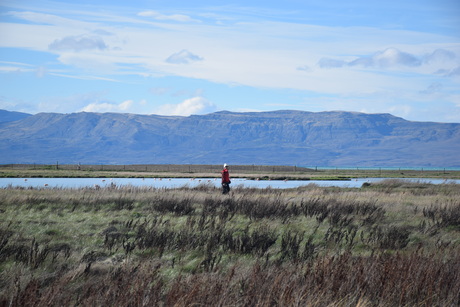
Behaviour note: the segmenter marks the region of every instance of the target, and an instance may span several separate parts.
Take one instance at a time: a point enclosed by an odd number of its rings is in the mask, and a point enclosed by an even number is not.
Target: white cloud
[[[198,61],[202,61],[204,59],[186,50],[181,50],[180,52],[172,54],[172,55],[168,57],[165,61],[169,63],[176,64],[188,64],[192,62]]]
[[[101,113],[106,112],[127,112],[132,106],[134,102],[131,100],[127,100],[119,104],[103,103],[92,103],[84,107],[81,111],[88,112],[97,112]]]
[[[0,95],[0,109],[8,110],[12,110],[21,112],[30,113],[34,113],[31,111],[35,111],[34,106],[31,105],[31,104],[21,100],[16,99],[3,96]]]
[[[320,68],[339,68],[348,66],[351,67],[364,67],[382,69],[396,68],[401,69],[428,66],[438,69],[435,71],[439,74],[450,75],[449,70],[444,67],[452,67],[458,63],[456,54],[451,51],[443,49],[435,49],[432,53],[418,56],[410,53],[401,51],[396,48],[388,48],[384,50],[376,52],[368,56],[360,56],[354,59],[346,61],[344,60],[324,57],[319,60],[317,64]]]
[[[138,13],[137,15],[143,17],[151,17],[157,20],[168,20],[182,22],[198,22],[200,21],[194,19],[189,16],[181,14],[177,14],[165,15],[153,10],[149,10],[147,11],[143,11]]]
[[[420,91],[420,95],[421,94],[429,95],[437,93],[441,91],[443,87],[442,83],[438,82],[436,82],[431,84],[425,89]]]
[[[58,73],[51,73],[50,71],[49,75],[58,76],[58,77],[74,79],[81,80],[99,81],[103,81],[114,82],[120,83],[121,81],[115,79],[100,77],[99,76],[85,75],[77,74],[79,75],[70,75]]]
[[[337,68],[342,67],[347,64],[346,63],[346,62],[342,60],[338,60],[329,58],[321,58],[318,64],[320,68]]]
[[[7,15],[13,16],[27,21],[39,24],[53,25],[58,26],[65,27],[80,28],[84,28],[92,25],[90,22],[83,22],[77,19],[67,18],[54,14],[48,14],[36,12],[28,11],[18,12],[20,11],[12,11],[7,13]]]
[[[90,53],[64,52],[59,55],[58,60],[65,65],[69,65],[74,67],[83,69],[94,74],[98,74],[100,76],[116,72],[116,64],[113,58],[104,54]]]
[[[105,93],[101,92],[82,92],[67,96],[53,96],[55,95],[46,96],[31,100],[35,104],[33,109],[30,110],[31,113],[44,112],[55,112],[70,113],[75,111],[80,110],[86,106],[102,100]]]
[[[181,78],[179,83],[189,78],[211,81],[202,86],[213,87],[212,82],[257,87],[262,91],[284,88],[304,91],[305,96],[349,98],[350,102],[359,98],[362,106],[354,104],[356,111],[365,106],[377,112],[388,109],[387,105],[371,103],[375,98],[372,93],[391,92],[395,95],[394,106],[402,100],[405,93],[416,95],[457,93],[460,73],[460,45],[457,37],[423,32],[374,27],[340,26],[340,23],[325,25],[303,24],[300,19],[283,22],[279,18],[270,20],[254,19],[245,15],[235,16],[221,8],[218,19],[227,21],[219,25],[205,17],[199,24],[189,16],[205,16],[207,12],[195,11],[183,14],[172,14],[155,11],[145,11],[135,14],[141,10],[134,8],[116,14],[113,7],[106,10],[76,11],[74,6],[44,9],[37,4],[35,9],[27,8],[28,12],[15,12],[8,14],[13,17],[0,22],[1,37],[0,47],[17,48],[58,54],[59,66],[52,61],[45,62],[23,61],[33,63],[31,67],[15,67],[16,65],[1,65],[0,71],[36,72],[38,76],[57,76],[87,80],[117,80],[135,83],[139,81],[130,76],[145,76],[149,87],[158,86],[150,92],[158,95],[173,91],[176,76]],[[163,106],[164,113],[175,114],[192,114],[194,108],[184,103]],[[83,107],[113,110],[117,104],[91,104],[92,100],[79,105],[78,109]],[[236,100],[226,108],[245,107]],[[322,110],[335,108],[328,102],[319,106]],[[188,91],[187,97],[198,98],[202,95]],[[310,99],[303,109],[311,108],[314,102]],[[28,22],[10,22],[15,17]],[[163,82],[156,82],[159,76],[167,76]],[[123,99],[134,98],[129,91]],[[199,110],[207,109],[194,101]],[[41,66],[49,70],[34,69]]]
[[[167,93],[171,90],[169,87],[154,87],[150,89],[150,92],[155,95],[163,95]]]
[[[46,67],[44,66],[39,66],[38,68],[37,66],[35,73],[38,78],[42,78],[46,75],[48,71]]]
[[[216,111],[216,106],[212,103],[206,99],[202,97],[193,97],[182,102],[178,104],[169,104],[163,105],[158,108],[154,111],[155,114],[166,115],[171,115],[188,116],[194,114],[203,114],[210,113]]]
[[[305,65],[297,67],[298,72],[299,71],[310,72],[312,71],[311,67],[308,66],[308,65]]]
[[[362,57],[349,63],[349,65],[354,66],[358,65],[385,68],[393,67],[398,66],[408,66],[412,67],[421,65],[421,61],[415,56],[406,52],[402,52],[395,48],[389,48],[385,50],[377,52],[373,56],[369,57]]]
[[[389,107],[389,113],[392,114],[396,114],[401,117],[405,118],[413,112],[413,108],[409,105],[408,105],[400,104],[402,105],[393,106]]]
[[[31,68],[22,67],[18,65],[16,65],[12,64],[14,65],[9,65],[5,66],[1,65],[0,68],[0,72],[5,73],[14,73],[16,74],[30,72],[34,70]]]
[[[458,49],[455,44],[449,43],[449,38],[406,31],[351,27],[347,28],[320,26],[283,22],[260,22],[230,23],[225,26],[206,24],[156,24],[152,27],[145,28],[146,23],[139,19],[139,24],[119,24],[115,26],[104,26],[104,30],[113,34],[100,41],[94,40],[87,45],[95,49],[81,49],[79,53],[60,52],[59,60],[69,67],[85,68],[93,74],[99,72],[107,77],[108,73],[142,75],[152,77],[169,75],[201,79],[219,83],[235,84],[267,88],[286,88],[322,92],[329,94],[375,91],[387,86],[400,83],[399,76],[380,75],[377,70],[384,68],[413,69],[424,58],[415,55],[432,50],[445,49],[443,45]],[[17,33],[14,38],[9,36],[2,42],[8,42],[8,46],[14,45],[39,50],[38,44],[50,36],[46,48],[57,37],[69,38],[69,48],[79,49],[77,38],[81,38],[75,31],[82,33],[83,27],[72,29],[63,26],[58,29],[51,27],[34,28],[20,25],[25,28],[19,31],[12,28],[4,33]],[[431,58],[443,58],[443,75],[455,76],[457,72],[451,64],[452,56],[448,52],[443,54],[439,52]],[[88,34],[102,28],[97,17],[95,22],[85,28]],[[103,48],[104,54],[95,54],[99,49],[109,46],[121,46],[122,50]],[[32,38],[34,31],[45,37],[35,42]],[[431,59],[431,73],[440,71]],[[157,16],[158,12],[146,11],[138,14]],[[319,68],[343,68],[341,73],[336,70],[314,69]],[[375,70],[362,70],[365,63]],[[69,30],[72,35],[55,35]],[[62,47],[58,43],[64,43],[63,39],[56,42],[57,46]],[[201,66],[187,65],[198,62]],[[181,51],[171,55],[171,50]],[[109,16],[115,21],[117,16]],[[86,36],[93,39],[98,36]]]
[[[395,48],[388,48],[383,51],[379,51],[369,56],[361,56],[353,60],[347,61],[331,58],[321,58],[318,63],[319,68],[338,68],[346,66],[360,66],[365,67],[380,68],[405,67],[413,67],[420,66],[423,60],[409,53],[401,51]]]
[[[460,76],[460,66],[457,67],[453,69],[449,72],[448,72],[447,76],[453,77],[457,77]]]
[[[430,54],[424,57],[424,61],[428,63],[432,63],[432,62],[436,63],[439,62],[443,63],[446,62],[450,62],[456,59],[457,57],[455,53],[451,51],[443,49],[436,49]]]
[[[57,39],[49,45],[49,49],[54,50],[71,50],[76,51],[89,50],[93,50],[97,49],[99,50],[103,50],[107,49],[107,45],[105,43],[103,39],[97,36],[89,36],[84,35],[80,36],[68,36],[61,39]]]

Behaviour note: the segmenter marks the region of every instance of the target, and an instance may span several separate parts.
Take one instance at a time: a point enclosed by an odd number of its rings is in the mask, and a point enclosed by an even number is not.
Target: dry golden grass
[[[229,196],[221,195],[219,189],[205,184],[196,188],[161,189],[130,187],[71,189],[27,189],[9,188],[0,190],[0,305],[23,306],[67,305],[172,306],[212,305],[229,306],[447,306],[459,304],[460,286],[460,187],[454,184],[438,185],[389,181],[361,188],[324,188],[312,186],[286,190],[235,188]]]

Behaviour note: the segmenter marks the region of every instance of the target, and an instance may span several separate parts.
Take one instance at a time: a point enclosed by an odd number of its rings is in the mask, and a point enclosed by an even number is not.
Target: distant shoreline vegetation
[[[301,165],[275,165],[253,164],[243,164],[241,165],[235,164],[231,167],[245,168],[249,170],[253,169],[261,170],[265,169],[288,170],[298,169],[299,171],[307,169],[312,170],[393,170],[397,171],[406,170],[444,171],[460,171],[460,167],[426,166],[419,166],[415,167],[411,166],[393,166],[389,167],[371,166],[323,166]],[[145,167],[162,168],[164,169],[180,167],[184,169],[188,167],[199,168],[221,168],[221,164],[166,164],[162,163],[158,164],[112,164],[96,163],[92,164],[70,163],[61,164],[57,163],[0,163],[0,169],[3,168],[15,167],[20,168],[34,167],[39,168],[50,168],[58,166],[64,168],[76,168],[80,167],[85,168],[93,168],[102,167],[124,169],[138,168]]]
[[[313,167],[309,166],[305,166],[305,167],[315,169],[315,168],[319,170],[330,170],[334,169],[345,170],[380,170],[401,171],[405,170],[422,171],[460,171],[460,167],[422,167],[424,166],[416,167],[362,167],[344,166],[340,167],[322,166],[317,166]]]

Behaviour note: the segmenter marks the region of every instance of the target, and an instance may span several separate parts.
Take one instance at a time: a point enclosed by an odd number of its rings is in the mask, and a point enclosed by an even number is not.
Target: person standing
[[[221,172],[222,176],[222,194],[228,194],[230,191],[230,186],[229,186],[231,182],[227,164],[224,164],[223,169]]]

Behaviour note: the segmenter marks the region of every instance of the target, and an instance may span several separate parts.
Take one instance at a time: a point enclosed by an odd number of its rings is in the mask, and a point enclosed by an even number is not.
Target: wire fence
[[[69,170],[92,171],[118,171],[141,172],[152,172],[159,173],[163,172],[168,173],[172,172],[177,173],[197,173],[220,172],[224,166],[220,165],[190,164],[181,165],[179,164],[145,164],[123,165],[74,164],[61,164],[58,163],[54,164],[6,164],[0,165],[0,169],[33,170]],[[229,165],[228,167],[233,171],[244,173],[253,172],[258,173],[262,172],[273,173],[288,173],[307,172],[313,170],[308,168],[295,166],[252,165]]]
[[[405,175],[414,176],[438,173],[442,174],[455,173],[459,172],[460,168],[435,168],[431,167],[425,168],[418,168],[408,167],[409,168],[386,167],[310,167],[278,165],[229,165],[230,172],[245,174],[276,173],[297,174],[320,173],[334,174],[338,176],[342,175],[361,176],[372,175],[376,176],[399,173],[400,176]],[[57,164],[0,164],[0,170],[12,169],[13,170],[60,170],[93,171],[132,172],[167,173],[220,173],[223,167],[222,165],[190,164],[137,164],[115,165],[91,164]]]

